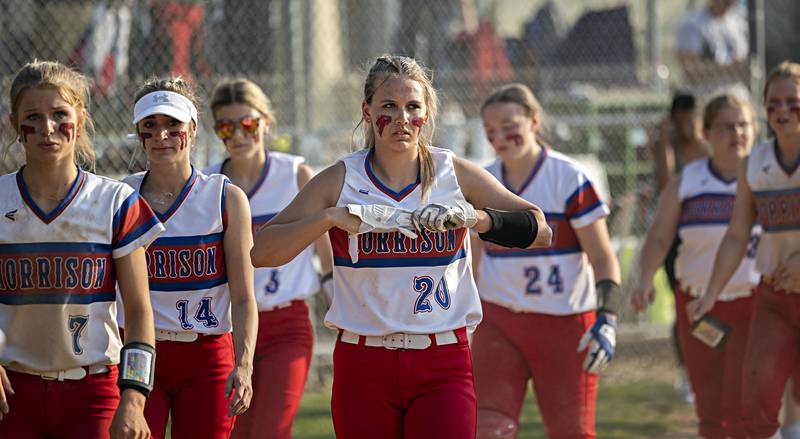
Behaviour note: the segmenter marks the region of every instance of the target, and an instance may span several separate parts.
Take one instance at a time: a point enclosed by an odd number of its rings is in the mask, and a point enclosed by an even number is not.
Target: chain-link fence
[[[641,236],[647,226],[653,191],[652,130],[667,114],[673,89],[689,87],[702,93],[736,81],[746,89],[762,79],[767,45],[773,60],[793,55],[763,42],[790,27],[800,8],[792,1],[616,0],[549,1],[483,0],[112,0],[102,1],[56,0],[0,0],[0,75],[6,88],[16,69],[33,58],[63,60],[94,78],[92,113],[97,129],[98,174],[120,176],[144,168],[144,155],[126,135],[131,131],[132,94],[148,76],[176,73],[193,80],[201,95],[207,97],[217,80],[243,75],[263,86],[277,110],[277,129],[272,133],[271,147],[305,155],[313,165],[324,166],[352,147],[353,130],[358,120],[365,73],[371,60],[383,53],[409,54],[431,69],[442,101],[435,143],[482,163],[493,157],[477,113],[482,101],[496,85],[516,80],[531,86],[546,109],[547,137],[554,148],[580,157],[598,177],[613,208],[611,230],[614,237]],[[695,19],[702,34],[711,5],[730,2],[739,15],[733,19],[742,38],[720,49],[713,40],[699,44],[684,23]],[[223,147],[213,134],[208,108],[199,108],[203,114],[195,160],[200,165],[222,158]],[[5,173],[19,166],[22,148],[12,144],[0,168]],[[0,103],[6,143],[13,139],[7,127],[8,102],[6,96]],[[765,34],[765,20],[773,24]]]

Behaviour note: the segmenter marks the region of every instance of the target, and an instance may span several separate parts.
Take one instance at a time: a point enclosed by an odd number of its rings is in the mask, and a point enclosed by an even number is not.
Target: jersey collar
[[[18,189],[23,200],[26,204],[45,224],[49,224],[57,218],[70,204],[82,187],[85,181],[85,173],[79,166],[77,176],[65,198],[49,213],[45,213],[35,202],[31,196],[23,178],[23,170],[26,166],[22,166],[17,173],[16,178]]]

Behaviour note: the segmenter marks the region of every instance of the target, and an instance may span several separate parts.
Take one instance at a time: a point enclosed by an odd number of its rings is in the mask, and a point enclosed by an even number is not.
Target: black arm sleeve
[[[517,248],[528,248],[535,240],[538,233],[538,224],[534,215],[531,211],[503,211],[486,208],[484,210],[492,221],[492,225],[489,231],[479,234],[481,239],[490,242],[506,247]]]
[[[615,281],[608,279],[602,279],[596,283],[596,290],[598,298],[598,312],[603,312],[613,314],[618,316],[623,300],[620,286]]]

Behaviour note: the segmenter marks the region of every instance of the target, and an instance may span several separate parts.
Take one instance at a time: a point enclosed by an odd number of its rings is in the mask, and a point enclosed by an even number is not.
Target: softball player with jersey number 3
[[[346,156],[314,177],[290,204],[257,235],[252,257],[256,266],[279,266],[289,261],[326,231],[330,235],[334,254],[333,301],[325,322],[340,332],[334,353],[332,412],[337,438],[352,439],[448,438],[465,439],[475,438],[476,400],[467,334],[481,319],[480,304],[471,271],[469,228],[508,246],[528,247],[549,245],[551,233],[539,208],[512,194],[480,167],[455,157],[451,152],[428,145],[437,105],[436,94],[424,69],[412,58],[385,55],[377,59],[366,77],[362,107],[365,148]]]

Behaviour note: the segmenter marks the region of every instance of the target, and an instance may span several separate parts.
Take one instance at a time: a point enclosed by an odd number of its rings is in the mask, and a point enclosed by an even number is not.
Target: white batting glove
[[[585,351],[587,347],[590,347],[583,364],[584,369],[590,373],[598,373],[607,367],[608,363],[613,359],[616,342],[616,326],[617,324],[615,319],[609,319],[605,313],[599,313],[596,321],[592,327],[586,332],[580,341],[577,352]]]
[[[415,210],[412,215],[412,220],[417,230],[427,230],[435,232],[442,232],[452,229],[457,229],[465,227],[469,228],[473,226],[477,223],[477,215],[472,205],[463,199],[457,199],[453,205],[448,205],[432,203]]]
[[[357,235],[374,231],[379,233],[397,231],[412,239],[416,239],[417,235],[414,230],[411,217],[412,212],[390,206],[373,204],[374,205],[365,205],[347,204],[348,212],[358,217],[361,221]]]
[[[354,264],[358,262],[358,235],[374,231],[380,233],[397,231],[412,239],[417,239],[412,220],[412,212],[390,206],[382,205],[364,205],[348,204],[347,207],[349,213],[358,217],[361,221],[357,234],[348,235],[348,252],[351,260]]]

